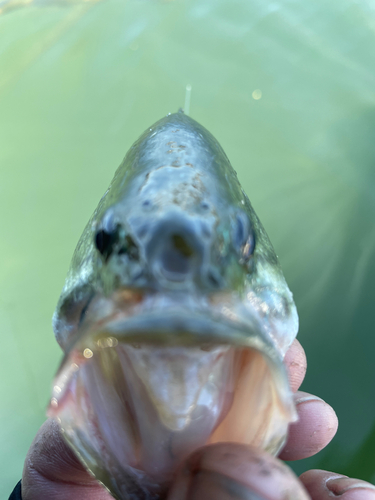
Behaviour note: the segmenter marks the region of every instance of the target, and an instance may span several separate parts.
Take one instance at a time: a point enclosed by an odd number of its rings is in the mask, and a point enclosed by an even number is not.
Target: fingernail
[[[303,395],[296,399],[295,400],[295,405],[300,405],[298,404],[304,403],[310,401],[317,401],[324,402],[322,399],[314,395],[306,394],[307,395]]]
[[[206,470],[201,470],[195,474],[190,484],[189,491],[184,500],[203,500],[207,499],[224,500],[267,500],[258,493],[253,491],[248,487],[233,479],[220,473]]]
[[[341,477],[335,477],[330,479],[326,482],[326,486],[329,491],[335,495],[339,496],[345,493],[350,490],[360,489],[363,490],[367,489],[371,494],[375,500],[375,486],[371,484],[364,481],[349,478],[345,476]]]

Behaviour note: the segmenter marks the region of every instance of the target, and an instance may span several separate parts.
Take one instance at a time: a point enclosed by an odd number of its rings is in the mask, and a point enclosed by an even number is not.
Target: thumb
[[[43,425],[38,432],[30,448],[25,461],[22,479],[22,500],[28,500],[114,500],[85,469],[65,442],[61,433],[59,425],[53,420],[49,419]]]
[[[291,470],[283,463],[274,457],[260,450],[250,447],[233,443],[220,443],[205,447],[192,454],[179,472],[169,492],[167,500],[284,500],[288,499],[299,500],[309,500],[309,496],[302,484]]]

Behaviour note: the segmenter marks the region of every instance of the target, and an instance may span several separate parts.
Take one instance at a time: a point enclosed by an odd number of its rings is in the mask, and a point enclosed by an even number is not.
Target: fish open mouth
[[[281,356],[256,320],[246,325],[218,314],[205,311],[192,312],[178,307],[168,307],[163,310],[157,308],[132,314],[119,312],[84,329],[68,351],[57,375],[48,412],[60,422],[65,437],[89,470],[120,500],[125,498],[156,499],[162,494],[178,466],[192,451],[206,444],[227,441],[257,446],[274,453],[279,450],[285,440],[288,424],[295,419],[295,413]]]

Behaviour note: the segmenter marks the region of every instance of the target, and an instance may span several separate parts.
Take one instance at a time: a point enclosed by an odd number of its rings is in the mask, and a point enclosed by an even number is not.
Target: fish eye
[[[255,237],[249,220],[245,213],[241,211],[242,212],[237,213],[236,220],[235,228],[233,238],[233,242],[236,249],[240,256],[240,263],[246,263],[250,259],[254,252],[255,246]]]
[[[118,226],[115,226],[112,230],[100,229],[96,232],[94,241],[97,249],[106,260],[110,257],[114,250],[115,245],[117,244],[119,239],[119,235]]]
[[[253,254],[254,253],[255,245],[255,241],[254,234],[251,230],[251,232],[248,237],[242,250],[242,258],[246,261],[248,261]]]

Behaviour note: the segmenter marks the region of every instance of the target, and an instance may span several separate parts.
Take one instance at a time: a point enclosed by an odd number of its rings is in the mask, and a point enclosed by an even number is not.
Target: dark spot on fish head
[[[216,289],[221,288],[223,284],[223,280],[221,276],[217,271],[213,269],[209,269],[207,273],[207,281],[210,288],[212,288]]]
[[[139,252],[138,247],[131,236],[129,234],[125,236],[125,238],[117,252],[118,255],[121,255],[126,254],[129,258],[131,260],[138,260],[139,258]]]
[[[113,212],[109,210],[105,215],[102,220],[97,229],[94,238],[94,243],[96,248],[104,259],[106,261],[110,257],[114,250],[119,240],[120,227],[119,223],[115,221]]]
[[[94,242],[95,246],[105,263],[107,263],[111,257],[126,255],[129,260],[139,260],[139,249],[134,239],[119,216],[119,214],[115,215],[115,209],[110,208],[99,223],[94,236]]]

